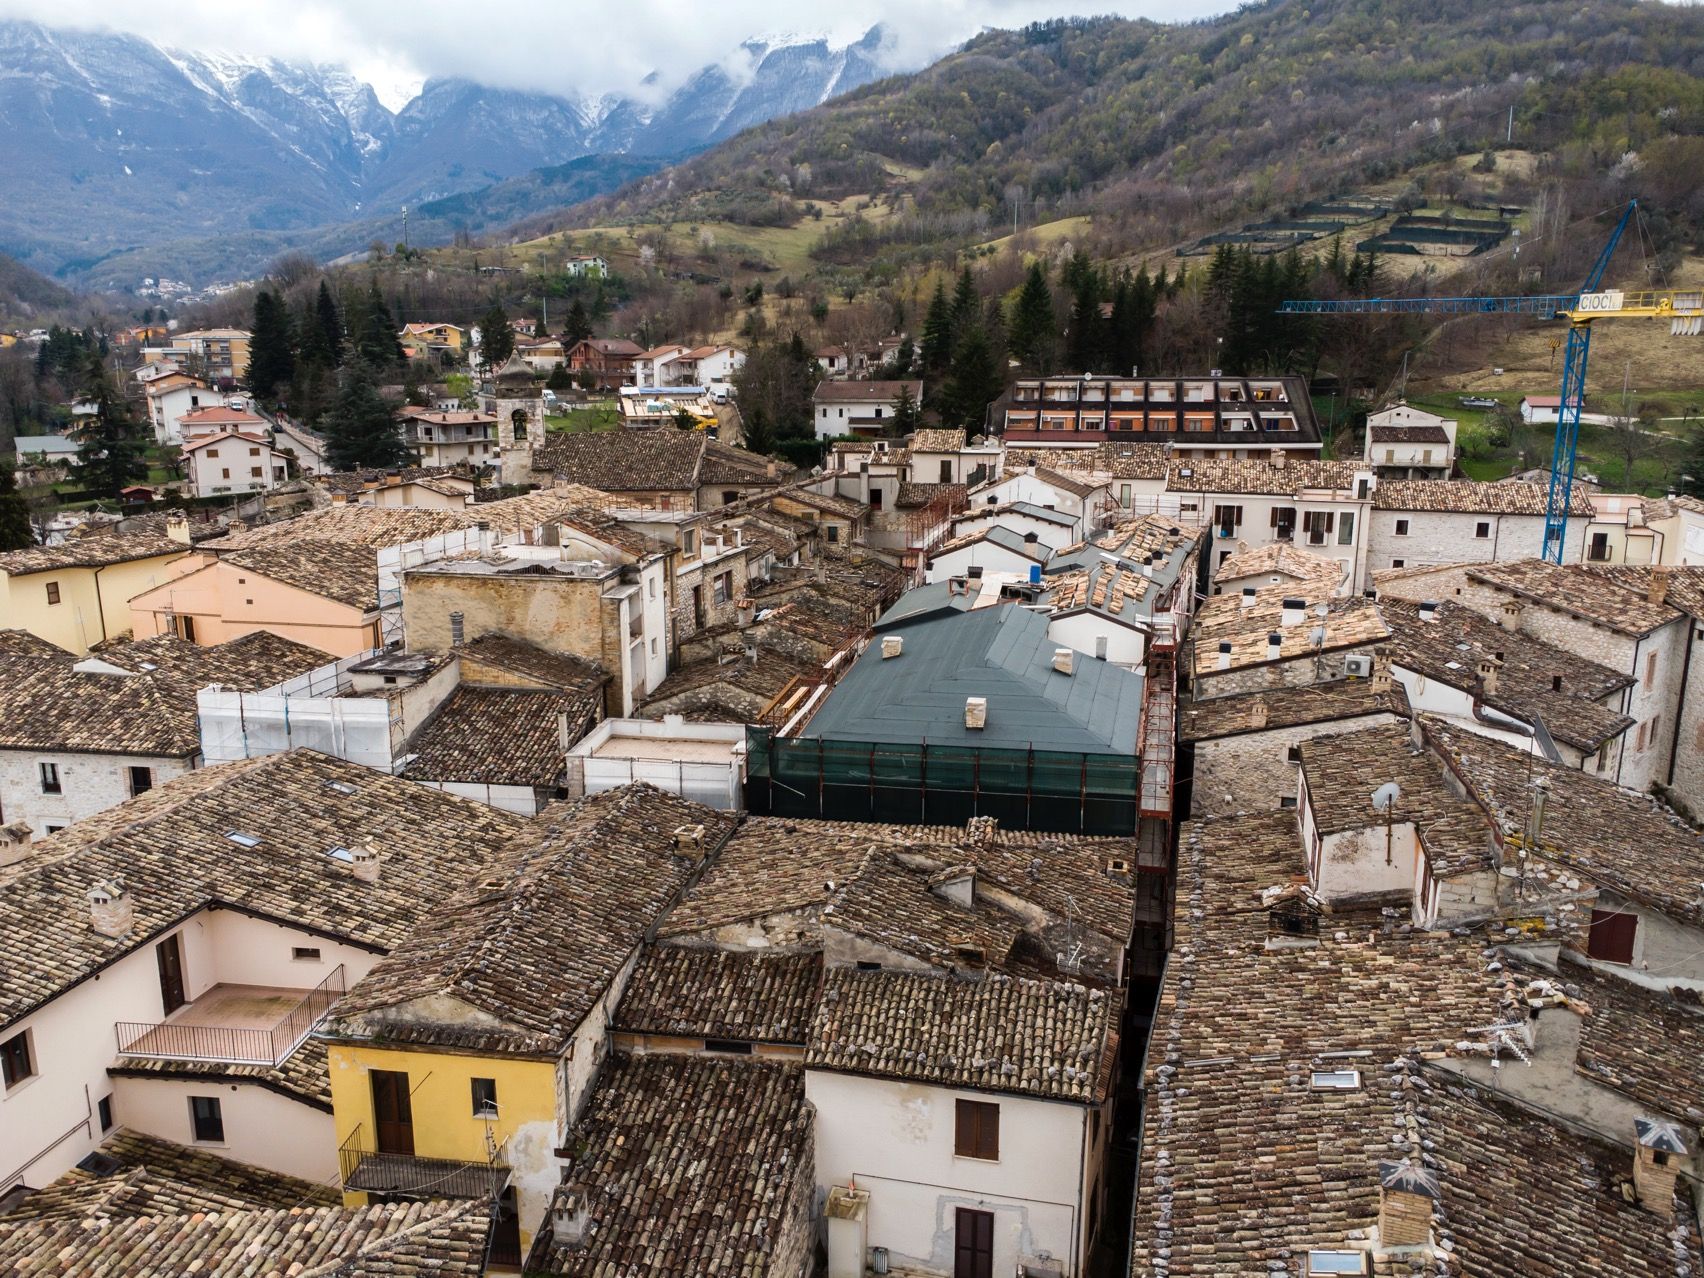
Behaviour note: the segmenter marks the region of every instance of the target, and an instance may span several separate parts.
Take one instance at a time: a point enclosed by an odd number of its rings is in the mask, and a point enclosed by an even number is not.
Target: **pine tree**
[[[927,311],[923,328],[921,355],[924,372],[936,376],[944,371],[950,361],[954,343],[952,311],[942,283],[938,282]]]
[[[295,363],[296,385],[300,383],[303,370],[309,367],[325,368],[333,365],[333,358],[320,325],[315,304],[306,300],[296,317],[294,330],[297,336]]]
[[[955,353],[940,409],[945,424],[962,426],[971,430],[980,430],[985,422],[988,405],[1000,394],[1003,384],[995,354],[988,335],[980,324],[973,324],[961,337]]]
[[[970,266],[965,266],[962,270],[954,291],[951,307],[951,313],[955,334],[964,332],[974,323],[979,311],[980,300]]]
[[[295,360],[289,314],[281,298],[273,292],[263,289],[256,295],[247,378],[249,389],[264,403],[275,403],[280,388],[289,386],[294,375]]]
[[[1056,322],[1053,310],[1052,296],[1040,260],[1032,263],[1021,291],[1014,305],[1010,326],[1010,344],[1013,355],[1029,370],[1044,375],[1051,371]]]
[[[917,400],[913,395],[908,384],[902,383],[892,403],[891,422],[888,433],[895,437],[901,437],[912,434],[922,426],[921,412]]]
[[[363,308],[364,321],[360,338],[356,342],[351,325],[352,349],[351,354],[382,370],[393,368],[403,362],[405,358],[394,318],[380,291],[377,278],[370,281]]]
[[[1103,323],[1100,312],[1100,293],[1097,280],[1093,272],[1087,272],[1079,276],[1068,334],[1067,359],[1071,372],[1086,373],[1096,371],[1096,365],[1100,363],[1104,344],[1102,340]]]
[[[570,306],[563,334],[564,347],[569,347],[593,336],[593,327],[585,307],[577,296]]]
[[[769,455],[775,447],[775,434],[771,426],[768,414],[765,408],[757,406],[742,421],[742,445],[745,450],[762,455]]]
[[[17,488],[15,470],[9,465],[0,465],[0,552],[24,549],[34,546],[36,541],[26,501]]]
[[[507,361],[514,351],[514,332],[506,313],[500,302],[495,302],[480,320],[480,355],[482,363],[490,370],[495,371]]]
[[[325,419],[322,429],[327,445],[327,460],[332,469],[339,471],[399,466],[408,463],[410,456],[391,408],[378,394],[373,370],[364,363],[356,362],[347,367],[335,405]]]
[[[78,453],[78,477],[87,491],[116,498],[122,489],[147,479],[146,444],[126,402],[115,388],[98,352],[91,350],[86,355],[80,387],[80,397],[95,404],[95,414],[86,419],[81,429]]]
[[[326,281],[321,279],[315,305],[316,325],[319,341],[323,345],[332,366],[341,366],[344,352],[344,333],[336,302]]]

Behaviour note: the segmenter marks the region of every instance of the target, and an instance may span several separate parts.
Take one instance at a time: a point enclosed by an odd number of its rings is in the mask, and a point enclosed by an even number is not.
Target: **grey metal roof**
[[[1049,638],[1047,616],[1010,604],[913,620],[903,628],[903,655],[883,660],[879,644],[873,644],[826,699],[801,735],[836,740],[974,745],[1128,755],[1135,753],[1142,698],[1142,676],[1078,652],[1070,675],[1052,669],[1055,642]],[[975,695],[988,699],[986,727],[979,730],[964,727],[965,701]],[[878,632],[893,625],[892,613],[877,624]]]
[[[880,616],[875,628],[879,630],[907,623],[926,616],[970,610],[976,600],[976,596],[968,593],[954,593],[949,582],[944,580],[905,591],[893,606]]]

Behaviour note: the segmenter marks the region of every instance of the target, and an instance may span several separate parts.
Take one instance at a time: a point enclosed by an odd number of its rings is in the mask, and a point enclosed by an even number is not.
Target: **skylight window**
[[[1311,1077],[1311,1088],[1317,1091],[1359,1091],[1361,1084],[1361,1075],[1359,1070],[1346,1069],[1342,1070],[1323,1070],[1313,1071]]]
[[[347,782],[332,780],[328,780],[325,784],[326,788],[344,795],[353,795],[358,793],[358,787]]]
[[[345,846],[336,846],[329,849],[326,854],[329,858],[347,863],[352,863],[354,859],[352,851]]]
[[[1360,1251],[1309,1250],[1306,1273],[1311,1276],[1330,1275],[1366,1275],[1368,1271],[1367,1265],[1368,1253]]]
[[[258,845],[262,841],[260,837],[237,831],[229,831],[224,836],[227,840],[246,848],[252,848]]]

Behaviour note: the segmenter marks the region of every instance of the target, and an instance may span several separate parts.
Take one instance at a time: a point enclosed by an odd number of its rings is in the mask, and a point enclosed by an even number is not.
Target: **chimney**
[[[133,899],[121,881],[115,878],[97,881],[87,892],[91,913],[91,925],[97,933],[110,938],[121,939],[129,935],[134,926],[134,906]]]
[[[1381,1161],[1378,1166],[1380,1181],[1378,1228],[1381,1249],[1426,1246],[1430,1241],[1434,1203],[1439,1195],[1439,1183],[1436,1173],[1413,1164]]]
[[[755,618],[756,602],[749,598],[742,598],[736,601],[736,624],[740,627],[748,627]]]
[[[1267,726],[1269,719],[1269,708],[1264,698],[1258,698],[1250,705],[1250,721],[1252,728],[1261,729]]]
[[[451,643],[452,647],[463,647],[465,637],[464,632],[464,614],[459,611],[452,611],[449,616]]]
[[[1267,660],[1276,661],[1280,658],[1282,638],[1281,634],[1275,632],[1268,635],[1267,650]]]
[[[1257,588],[1252,586],[1245,586],[1241,591],[1240,608],[1245,609],[1254,607],[1257,600]]]
[[[560,1189],[550,1206],[552,1243],[557,1246],[571,1248],[579,1246],[583,1242],[589,1219],[589,1209],[579,1194]]]
[[[179,510],[167,514],[165,518],[165,533],[171,539],[186,545],[191,543],[188,516]]]
[[[1497,694],[1499,681],[1499,671],[1501,663],[1492,657],[1487,656],[1480,659],[1477,671],[1484,694],[1493,696]]]
[[[1074,651],[1069,648],[1055,648],[1052,663],[1053,670],[1068,675],[1073,674]]]
[[[370,841],[360,846],[351,849],[351,873],[357,880],[368,883],[377,882],[380,876],[380,855],[378,850]]]
[[[701,857],[704,849],[706,831],[702,822],[677,826],[673,832],[673,846],[678,854],[688,859],[695,861]]]
[[[1301,624],[1305,616],[1306,610],[1306,600],[1299,598],[1285,598],[1282,602],[1282,609],[1280,622],[1281,626],[1288,627]]]
[[[987,719],[987,697],[974,696],[966,698],[964,714],[964,723],[967,730],[980,730],[985,728]]]
[[[1371,679],[1371,689],[1377,694],[1385,694],[1391,692],[1392,678],[1388,656],[1381,649],[1374,652]]]
[[[1438,607],[1437,601],[1422,601],[1418,608],[1418,616],[1420,621],[1427,623],[1435,623],[1437,619],[1436,615]]]
[[[975,847],[984,848],[991,846],[995,841],[998,830],[998,819],[993,816],[982,815],[969,818],[966,826],[968,842]]]
[[[1232,662],[1232,653],[1233,645],[1229,640],[1218,642],[1217,668],[1221,670],[1228,669]]]
[[[883,660],[899,657],[903,652],[903,637],[898,635],[884,635],[881,641],[881,655]]]
[[[1519,602],[1511,599],[1506,601],[1501,605],[1499,617],[1500,623],[1505,630],[1514,633],[1519,631],[1522,606]]]
[[[1665,566],[1652,567],[1647,593],[1647,601],[1653,605],[1661,605],[1665,602],[1668,591],[1671,569]]]
[[[1287,451],[1283,448],[1274,448],[1271,454],[1271,463],[1274,469],[1284,469],[1287,464]]]
[[[1689,1132],[1678,1124],[1663,1119],[1640,1117],[1635,1119],[1636,1146],[1633,1179],[1633,1195],[1639,1205],[1667,1219],[1673,1219],[1675,1190],[1679,1175],[1692,1158],[1692,1138]]]

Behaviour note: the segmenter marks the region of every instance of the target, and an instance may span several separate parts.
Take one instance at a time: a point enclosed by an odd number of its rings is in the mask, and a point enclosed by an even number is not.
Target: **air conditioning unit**
[[[1372,670],[1372,658],[1365,655],[1351,655],[1345,659],[1345,672],[1348,677],[1355,678],[1367,678],[1371,676]]]

